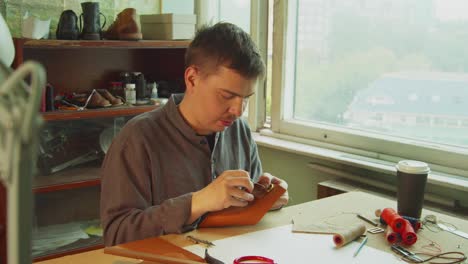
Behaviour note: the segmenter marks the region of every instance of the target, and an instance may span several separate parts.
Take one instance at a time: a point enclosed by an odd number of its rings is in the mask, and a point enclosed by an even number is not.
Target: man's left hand
[[[288,203],[289,197],[287,187],[288,189],[288,184],[283,180],[274,176],[269,173],[263,173],[265,174],[261,175],[257,183],[258,183],[264,186],[268,186],[271,184],[277,184],[286,189],[286,191],[273,205],[270,210],[276,210],[281,208]]]

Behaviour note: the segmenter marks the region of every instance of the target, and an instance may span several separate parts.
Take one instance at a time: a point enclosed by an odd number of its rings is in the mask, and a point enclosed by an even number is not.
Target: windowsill
[[[297,154],[311,157],[336,163],[348,165],[390,175],[396,175],[395,162],[383,160],[336,150],[329,149],[322,147],[314,146],[312,141],[308,142],[307,140],[279,134],[266,129],[259,132],[253,133],[253,137],[258,145]],[[468,179],[463,176],[436,171],[432,171],[428,177],[428,183],[438,186],[457,190],[465,192],[468,192]]]
[[[360,183],[355,181],[344,178],[335,179],[324,181],[319,183],[320,188],[325,189],[333,190],[342,193],[354,191],[358,191],[368,193],[377,196],[386,198],[390,200],[396,201],[396,197],[397,195],[396,191],[390,191],[386,189],[377,188],[373,186],[364,183]],[[444,205],[437,202],[430,201],[426,196],[426,200],[424,202],[424,208],[427,209],[462,219],[466,217],[466,212],[461,211],[456,209],[452,206]]]

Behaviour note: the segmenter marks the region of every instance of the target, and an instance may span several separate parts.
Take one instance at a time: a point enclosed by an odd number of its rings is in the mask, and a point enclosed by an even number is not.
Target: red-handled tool
[[[234,264],[239,264],[256,263],[264,263],[275,264],[274,260],[266,257],[260,256],[244,256],[242,257],[236,258],[233,263]]]

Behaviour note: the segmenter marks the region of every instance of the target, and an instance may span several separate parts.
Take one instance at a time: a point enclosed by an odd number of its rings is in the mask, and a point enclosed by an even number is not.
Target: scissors
[[[249,256],[243,256],[235,259],[233,263],[234,264],[255,264],[264,263],[275,264],[274,260],[266,257],[260,256],[256,256],[253,255]]]
[[[445,262],[431,262],[429,263],[445,264],[460,263],[466,260],[467,258],[463,252],[453,251],[449,252],[445,252],[437,254],[430,254],[421,252],[415,253],[409,251],[398,245],[392,245],[391,249],[401,255],[403,260],[409,263],[423,263],[435,259],[439,259],[447,261]],[[420,258],[423,256],[429,256],[425,259]]]

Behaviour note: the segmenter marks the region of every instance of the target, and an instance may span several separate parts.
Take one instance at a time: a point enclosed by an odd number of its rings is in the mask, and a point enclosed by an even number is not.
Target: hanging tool
[[[401,255],[407,258],[416,262],[417,263],[421,263],[425,261],[419,257],[414,253],[407,250],[401,246],[399,245],[392,245],[391,248],[392,250]]]
[[[436,224],[439,228],[443,230],[451,233],[457,235],[466,239],[468,239],[468,234],[462,231],[458,230],[454,228],[452,228],[444,224],[437,222]]]

